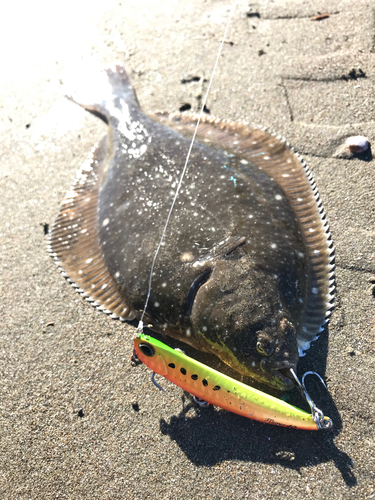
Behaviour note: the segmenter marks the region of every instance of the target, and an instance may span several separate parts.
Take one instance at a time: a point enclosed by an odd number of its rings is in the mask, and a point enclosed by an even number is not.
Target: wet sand
[[[332,432],[306,432],[267,426],[214,408],[198,409],[178,388],[161,379],[166,394],[158,391],[150,382],[150,373],[144,366],[132,367],[129,361],[135,327],[118,323],[91,308],[63,279],[46,250],[48,225],[52,223],[77,170],[106,129],[101,122],[63,97],[81,71],[119,61],[128,69],[143,110],[198,110],[209,79],[231,4],[223,1],[157,2],[65,2],[60,8],[40,0],[20,7],[8,7],[1,31],[0,182],[1,292],[0,315],[0,499],[103,499],[352,498],[375,498],[374,422],[375,292],[374,165],[371,152],[355,156],[340,149],[348,136],[363,135],[374,139],[374,82],[375,70],[373,13],[368,1],[325,1],[323,7],[314,2],[280,0],[237,5],[207,104],[211,115],[264,127],[284,136],[310,165],[325,207],[336,249],[337,305],[328,327],[300,363],[298,373],[314,369],[326,378],[328,393],[313,379],[307,383],[314,400],[335,423]],[[330,17],[312,21],[319,9]]]

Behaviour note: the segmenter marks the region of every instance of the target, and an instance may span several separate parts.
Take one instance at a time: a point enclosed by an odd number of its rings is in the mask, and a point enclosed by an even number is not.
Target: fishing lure
[[[135,353],[140,360],[154,372],[164,377],[201,400],[229,411],[258,421],[284,427],[314,430],[332,427],[332,421],[317,408],[307,394],[303,382],[299,384],[312,409],[312,414],[291,405],[268,394],[246,385],[203,364],[186,355],[183,351],[174,349],[154,338],[140,333],[134,340]]]

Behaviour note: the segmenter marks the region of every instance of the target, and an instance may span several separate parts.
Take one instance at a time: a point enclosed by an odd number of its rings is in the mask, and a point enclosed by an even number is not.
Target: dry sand
[[[73,176],[106,127],[62,96],[82,68],[103,66],[118,59],[128,69],[143,109],[176,111],[183,106],[198,109],[211,72],[231,3],[218,0],[164,1],[50,2],[39,0],[3,6],[1,23],[0,124],[0,223],[2,275],[0,341],[0,498],[4,500],[97,499],[364,498],[375,498],[374,427],[375,286],[374,233],[374,164],[370,153],[355,158],[337,151],[348,136],[362,134],[374,140],[375,29],[371,2],[365,0],[321,1],[262,0],[252,5],[239,0],[207,105],[212,115],[264,126],[286,137],[312,168],[326,209],[336,247],[337,281],[337,306],[328,328],[300,363],[299,373],[313,368],[327,378],[328,392],[312,380],[308,383],[315,400],[336,423],[333,432],[310,433],[267,426],[215,409],[196,409],[178,388],[162,380],[167,393],[161,393],[151,384],[149,371],[143,366],[134,368],[129,364],[134,327],[113,321],[94,310],[63,280],[46,251],[45,224],[52,224]],[[317,22],[309,19],[319,12],[330,16]]]

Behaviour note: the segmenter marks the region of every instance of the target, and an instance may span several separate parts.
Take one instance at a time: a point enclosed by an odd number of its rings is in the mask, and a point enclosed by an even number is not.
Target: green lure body
[[[319,430],[311,414],[304,411],[270,395],[244,384],[209,367],[195,360],[179,350],[173,349],[158,340],[141,333],[134,341],[135,352],[139,359],[154,372],[164,377],[193,395],[211,404],[232,412],[258,421],[280,426],[308,430]],[[324,420],[330,420],[326,416]]]

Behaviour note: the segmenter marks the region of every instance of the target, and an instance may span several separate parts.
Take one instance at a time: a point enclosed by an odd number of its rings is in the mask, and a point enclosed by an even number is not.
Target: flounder
[[[155,265],[150,298],[144,321],[151,324],[153,330],[189,344],[198,350],[214,354],[241,374],[282,390],[289,388],[294,384],[287,376],[289,367],[295,370],[299,358],[322,330],[332,308],[334,287],[333,264],[333,246],[318,192],[307,166],[282,139],[262,130],[205,116],[201,120],[191,154],[188,168]],[[66,277],[88,301],[112,317],[123,320],[140,319],[146,300],[151,266],[186,158],[197,119],[194,115],[160,113],[147,116],[141,111],[126,71],[118,65],[102,72],[101,94],[91,103],[77,102],[105,121],[110,129],[83,166],[65,200],[51,232],[50,251]]]

